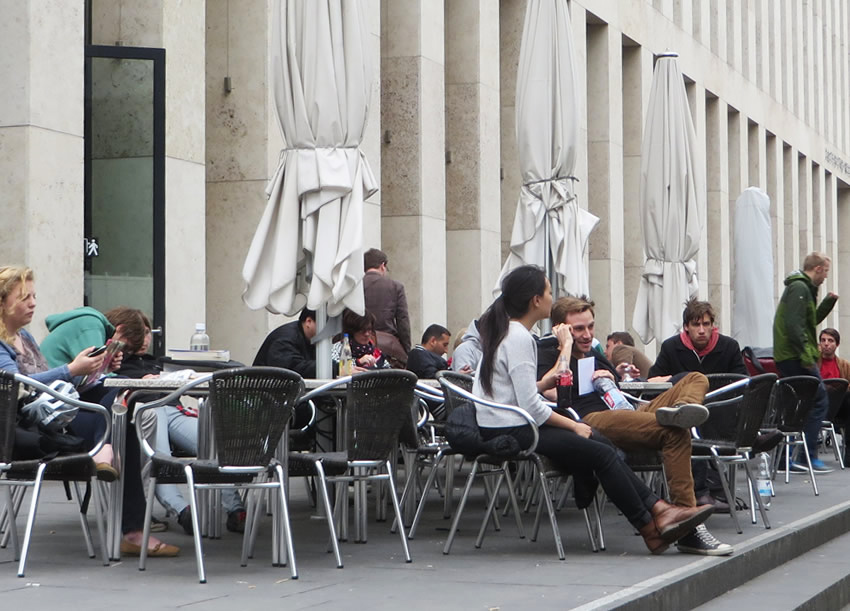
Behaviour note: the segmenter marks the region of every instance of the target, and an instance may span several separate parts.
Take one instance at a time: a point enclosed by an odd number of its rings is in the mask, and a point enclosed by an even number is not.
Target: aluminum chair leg
[[[519,509],[515,483],[511,477],[508,463],[506,461],[502,466],[508,490],[510,505],[514,513],[516,523],[520,538],[525,538],[524,527],[523,529],[522,518]]]
[[[408,563],[412,562],[408,547],[407,538],[402,521],[401,511],[399,501],[396,492],[393,475],[391,471],[392,466],[389,460],[385,464],[389,476],[387,480],[387,485],[390,497],[392,502],[396,517],[399,522],[399,533],[405,557],[405,561]]]
[[[488,499],[495,496],[492,481],[488,477],[487,472],[493,469],[481,469],[480,474],[483,480],[485,490]],[[498,512],[493,511],[491,515],[494,531],[498,532],[501,530],[501,526]],[[498,503],[498,498],[496,498],[496,503]],[[494,505],[495,508],[498,505]]]
[[[143,530],[139,560],[139,570],[144,571],[146,567],[147,554],[150,535],[151,522],[156,483],[156,478],[151,477],[149,481],[146,502],[145,516]]]
[[[594,497],[593,502],[596,525],[596,529],[599,548],[604,551],[606,548],[604,540],[604,533],[601,518],[602,510],[600,500],[600,490]]]
[[[500,491],[502,482],[504,479],[506,469],[503,469],[498,475],[495,486],[493,488],[479,532],[475,542],[475,546],[477,549],[481,547],[486,530],[487,525],[494,510],[499,491]],[[520,538],[523,538],[522,533]]]
[[[79,516],[86,546],[87,552],[89,558],[94,558],[95,556],[91,534],[86,515],[82,510],[82,501],[83,497],[80,492],[79,483],[74,481],[74,489],[76,497],[76,500],[80,509]]]
[[[289,561],[291,576],[293,580],[298,578],[292,532],[285,486],[286,477],[281,465],[276,465],[275,469],[278,477],[280,496],[281,525],[284,530],[284,534],[287,554]]]
[[[565,554],[562,540],[552,500],[545,476],[538,464],[541,491],[549,516],[555,542],[557,552],[561,561],[565,560]]]
[[[590,543],[591,543],[592,551],[597,554],[599,550],[597,545],[596,538],[590,518],[589,512],[587,508],[584,508],[582,511]]]
[[[743,463],[752,501],[751,508],[753,508],[752,515],[752,523],[756,524],[754,504],[757,504],[763,522],[766,529],[770,529],[770,525],[763,502],[760,495],[748,461]]]
[[[445,479],[445,491],[443,513],[443,518],[448,519],[452,516],[452,503],[454,487],[454,477],[456,464],[455,455],[453,454],[448,456],[445,469],[446,478]]]
[[[246,567],[249,555],[249,549],[253,557],[253,541],[258,531],[257,524],[259,520],[256,519],[260,508],[262,505],[263,489],[259,489],[256,494],[252,494],[252,490],[246,490],[246,521],[244,531],[242,534],[242,541],[240,563],[241,567]],[[276,528],[273,527],[272,563],[276,567],[280,561],[278,557],[279,551]],[[275,514],[273,523],[276,527],[277,524],[277,517]]]
[[[439,453],[435,456],[433,466],[423,489],[423,493],[417,506],[412,523],[408,532],[408,538],[413,539],[424,511],[424,507],[431,489],[437,477],[439,467],[442,461],[443,455]]]
[[[804,434],[803,436],[802,445],[801,443],[802,452],[806,458],[806,462],[811,479],[814,495],[818,497],[819,493],[817,486],[815,473],[812,466],[811,459],[806,446]]]
[[[713,461],[720,475],[720,480],[730,508],[730,513],[738,535],[743,533],[737,517],[736,498],[734,494],[734,488],[730,488],[730,476],[728,467],[720,460],[713,458]],[[734,480],[731,485],[734,486]]]
[[[457,529],[461,517],[479,465],[478,460],[473,461],[471,470],[467,478],[466,484],[460,500],[455,512],[447,539],[443,551],[443,555],[448,555],[450,551]]]
[[[18,571],[18,577],[24,577],[25,573],[25,566],[29,549],[33,527],[45,469],[47,463],[40,463],[38,467],[33,486],[32,496],[21,554]]]
[[[194,475],[191,466],[187,465],[184,469],[190,494],[190,508],[194,535],[193,536],[198,574],[200,583],[206,583],[203,555],[201,541],[200,526],[198,516],[199,510],[198,505],[197,492],[194,481]],[[148,523],[144,526],[148,529]]]
[[[21,551],[17,531],[15,518],[17,513],[17,509],[15,503],[19,499],[14,499],[12,493],[11,486],[3,486],[5,493],[6,501],[4,541],[9,537],[11,537],[14,553],[14,559],[19,561]],[[18,488],[24,488],[18,485],[16,492]]]
[[[108,553],[106,543],[105,531],[103,522],[104,516],[101,495],[101,491],[99,487],[97,477],[91,479],[91,484],[93,488],[93,500],[95,507],[95,516],[98,535],[98,539],[100,547],[104,567],[109,565]]]
[[[314,465],[317,472],[318,486],[328,524],[330,539],[338,569],[343,567],[343,562],[341,556],[334,523],[333,514],[327,489],[327,481],[321,461],[316,461]]]

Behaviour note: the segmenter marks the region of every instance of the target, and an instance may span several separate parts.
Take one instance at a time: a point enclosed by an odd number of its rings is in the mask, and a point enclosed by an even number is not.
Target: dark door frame
[[[84,181],[84,236],[90,236],[92,227],[91,210],[92,187],[91,180],[91,156],[92,150],[91,127],[92,97],[92,58],[105,58],[147,60],[153,61],[153,262],[153,326],[162,330],[153,337],[152,352],[159,357],[165,354],[165,288],[166,284],[165,265],[165,49],[157,48],[96,45],[87,44],[85,56]]]

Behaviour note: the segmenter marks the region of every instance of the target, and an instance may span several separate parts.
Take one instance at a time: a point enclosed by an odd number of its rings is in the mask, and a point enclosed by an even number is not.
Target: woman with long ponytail
[[[536,344],[529,330],[539,321],[549,317],[552,303],[551,287],[542,270],[535,266],[521,266],[505,276],[501,285],[501,294],[481,317],[479,325],[483,355],[473,389],[474,394],[495,402],[516,405],[526,411],[537,422],[539,438],[536,452],[546,457],[563,470],[582,475],[595,475],[608,496],[643,537],[646,545],[653,554],[660,554],[672,543],[707,519],[712,507],[686,508],[672,505],[660,499],[623,462],[610,442],[586,425],[553,411],[542,399],[539,393],[555,386],[555,374],[549,374],[538,382],[536,378]],[[476,417],[483,438],[489,439],[506,434],[515,437],[522,447],[530,446],[533,436],[526,421],[518,414],[477,404]],[[561,353],[569,358],[572,347],[572,338],[569,325],[558,325],[552,331],[560,340]]]

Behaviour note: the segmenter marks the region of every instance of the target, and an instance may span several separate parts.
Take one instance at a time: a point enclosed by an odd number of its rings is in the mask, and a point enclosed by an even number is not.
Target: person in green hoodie
[[[830,267],[830,258],[821,252],[812,252],[805,257],[801,271],[795,271],[785,279],[785,289],[777,307],[773,328],[773,343],[774,359],[781,376],[808,375],[821,379],[818,364],[820,354],[816,330],[818,324],[823,321],[833,308],[838,298],[835,293],[829,292],[821,303],[817,304],[818,287],[827,279]],[[808,453],[814,470],[824,472],[831,471],[818,457],[817,436],[828,409],[828,399],[825,387],[820,383],[815,399],[815,405],[809,414],[804,433]],[[793,470],[808,470],[794,464]]]
[[[113,336],[115,329],[103,313],[91,307],[86,306],[47,316],[45,321],[49,334],[43,341],[40,347],[50,367],[54,367],[68,362],[68,355],[72,353],[77,346],[100,346]]]

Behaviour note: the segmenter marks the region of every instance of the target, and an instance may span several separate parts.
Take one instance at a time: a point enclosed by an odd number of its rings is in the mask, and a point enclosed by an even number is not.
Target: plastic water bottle
[[[341,377],[351,375],[353,367],[353,359],[348,334],[344,334],[343,339],[339,362],[339,376]]]
[[[762,451],[758,457],[758,474],[756,481],[758,492],[764,507],[769,507],[772,495],[772,483],[770,479],[770,472],[768,462],[768,455]]]
[[[562,355],[559,360],[556,383],[557,399],[558,408],[562,409],[566,409],[572,406],[572,393],[573,377],[569,365],[568,357]]]
[[[595,390],[602,398],[611,410],[634,410],[633,406],[629,402],[616,385],[614,381],[605,376],[601,376],[593,380],[593,386]]]
[[[210,349],[210,339],[205,330],[205,323],[196,323],[194,333],[191,337],[189,346],[191,351],[206,351]]]

